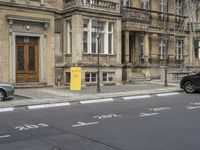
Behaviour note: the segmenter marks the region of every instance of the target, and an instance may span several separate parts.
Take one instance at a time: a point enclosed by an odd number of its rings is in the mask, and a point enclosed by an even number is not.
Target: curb
[[[8,112],[16,110],[18,108],[24,108],[28,110],[40,109],[47,108],[60,107],[65,106],[69,106],[76,103],[81,104],[88,104],[97,103],[110,102],[115,101],[114,98],[121,98],[122,101],[124,101],[138,99],[143,99],[151,98],[152,95],[154,95],[158,97],[167,96],[171,96],[178,95],[183,91],[181,90],[174,90],[174,91],[158,93],[142,94],[131,96],[115,96],[111,98],[93,99],[77,100],[65,102],[65,101],[60,102],[58,101],[54,103],[49,103],[37,104],[33,104],[21,105],[10,107],[4,107],[0,108],[0,112]]]

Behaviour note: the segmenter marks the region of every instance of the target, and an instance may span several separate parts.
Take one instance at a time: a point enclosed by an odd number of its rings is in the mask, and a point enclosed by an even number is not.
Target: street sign
[[[70,82],[71,80],[70,85],[70,90],[80,91],[81,89],[81,67],[71,67],[71,78]]]

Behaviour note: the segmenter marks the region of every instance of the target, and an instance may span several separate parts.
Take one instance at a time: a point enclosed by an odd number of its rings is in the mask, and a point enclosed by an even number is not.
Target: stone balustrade
[[[65,9],[68,9],[76,7],[91,9],[98,10],[102,10],[107,11],[116,12],[120,13],[120,3],[116,1],[112,0],[108,1],[110,0],[64,0],[64,5]]]
[[[128,21],[133,22],[144,23],[149,24],[150,22],[150,14],[144,10],[137,9],[133,8],[125,8],[123,9],[122,7],[121,12],[121,13],[123,17],[122,16],[122,21]]]

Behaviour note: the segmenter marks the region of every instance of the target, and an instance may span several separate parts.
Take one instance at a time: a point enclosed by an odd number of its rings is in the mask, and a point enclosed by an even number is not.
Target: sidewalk
[[[6,100],[2,102],[0,102],[0,108],[9,107],[21,107],[31,105],[44,104],[48,104],[64,102],[76,102],[82,100],[98,99],[109,98],[113,98],[127,96],[141,95],[152,94],[164,93],[182,91],[179,87],[179,85],[177,84],[171,84],[167,87],[165,87],[158,81],[154,81],[152,82],[147,83],[129,84],[121,85],[109,86],[105,86],[101,87],[101,93],[97,93],[96,90],[96,86],[86,87],[84,88],[80,91],[71,91],[65,87],[61,87],[41,88],[32,88],[20,89],[16,89],[15,93],[16,95],[14,98]]]

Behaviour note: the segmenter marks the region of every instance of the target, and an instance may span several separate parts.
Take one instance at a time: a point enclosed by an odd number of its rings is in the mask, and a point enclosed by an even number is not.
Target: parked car
[[[183,77],[180,83],[180,88],[185,89],[183,90],[187,93],[192,93],[196,91],[196,90],[200,90],[200,72],[193,75],[190,75]]]
[[[14,86],[11,84],[6,84],[0,83],[0,101],[1,101],[10,96],[13,96],[14,92]]]

